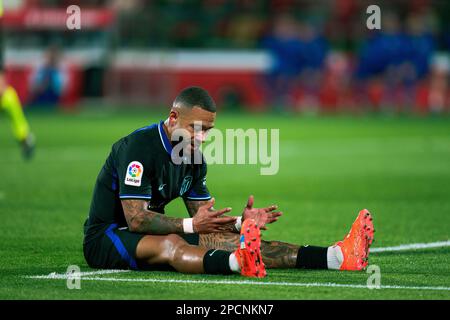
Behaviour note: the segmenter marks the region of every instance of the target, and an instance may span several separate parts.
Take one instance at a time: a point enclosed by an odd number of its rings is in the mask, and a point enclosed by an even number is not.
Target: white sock
[[[339,270],[343,262],[343,256],[341,248],[337,245],[333,246],[328,247],[327,254],[327,265],[328,269]]]
[[[229,257],[229,266],[231,271],[239,273],[240,271],[240,267],[237,259],[234,253],[231,253]]]

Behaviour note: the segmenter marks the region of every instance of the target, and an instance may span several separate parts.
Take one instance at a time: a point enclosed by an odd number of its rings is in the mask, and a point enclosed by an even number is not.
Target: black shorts
[[[136,249],[139,242],[146,234],[132,233],[126,228],[118,228],[117,224],[97,226],[94,235],[91,230],[89,237],[85,237],[83,244],[83,250],[85,258],[89,266],[93,268],[110,269],[156,270],[171,270],[172,268],[166,265],[150,265],[143,261],[136,260]],[[187,234],[180,236],[191,245],[199,245],[199,234]]]

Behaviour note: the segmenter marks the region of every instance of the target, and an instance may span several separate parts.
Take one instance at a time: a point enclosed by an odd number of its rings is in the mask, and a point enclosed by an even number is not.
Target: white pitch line
[[[76,273],[82,277],[84,276],[97,275],[110,274],[119,273],[130,272],[131,270],[110,269],[109,269],[105,269],[105,270],[92,271],[86,272],[82,272]],[[68,274],[67,273],[59,274],[55,272],[51,272],[48,276],[40,276],[42,277],[46,277],[49,279],[67,279]]]
[[[426,249],[431,248],[446,247],[450,246],[450,241],[439,241],[441,242],[426,243],[422,243],[406,244],[397,246],[387,247],[375,248],[371,248],[370,251],[371,253],[388,252],[394,252],[408,250]]]
[[[203,285],[207,284],[232,285],[249,285],[272,286],[308,287],[323,287],[346,288],[365,289],[369,289],[367,285],[346,284],[332,283],[310,283],[288,282],[269,282],[247,281],[214,280],[192,280],[170,279],[135,278],[111,278],[89,277],[83,277],[82,280],[95,281],[126,282],[138,282],[161,283],[170,283],[193,284],[199,284]],[[428,286],[409,286],[387,285],[381,285],[379,289],[394,289],[417,290],[450,291],[450,287],[446,287],[438,286],[440,287]],[[68,279],[67,274],[64,278],[62,275],[58,278],[46,276],[28,276],[25,278],[38,279]]]

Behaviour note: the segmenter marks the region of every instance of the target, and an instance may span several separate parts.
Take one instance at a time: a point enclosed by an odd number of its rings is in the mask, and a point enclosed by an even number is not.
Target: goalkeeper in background
[[[3,37],[4,39],[2,24],[3,23],[2,19],[3,11],[2,0],[0,0],[0,113],[5,112],[11,120],[13,132],[16,139],[20,144],[22,148],[22,153],[25,159],[30,159],[33,154],[35,144],[33,135],[30,131],[29,125],[24,115],[21,103],[15,90],[13,87],[7,84],[3,68]]]

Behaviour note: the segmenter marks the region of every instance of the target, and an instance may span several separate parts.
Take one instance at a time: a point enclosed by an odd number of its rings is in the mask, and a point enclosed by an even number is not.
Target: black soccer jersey
[[[149,209],[163,214],[165,205],[179,196],[189,200],[207,200],[211,198],[206,185],[206,177],[207,167],[203,158],[203,164],[173,164],[171,157],[172,146],[163,128],[163,120],[159,123],[139,129],[115,143],[106,161],[99,174],[96,182],[88,220],[86,224],[86,233],[95,232],[96,226],[115,223],[120,227],[127,226],[120,199],[144,199],[150,202]]]

